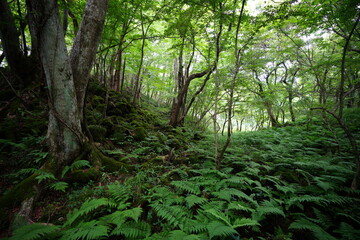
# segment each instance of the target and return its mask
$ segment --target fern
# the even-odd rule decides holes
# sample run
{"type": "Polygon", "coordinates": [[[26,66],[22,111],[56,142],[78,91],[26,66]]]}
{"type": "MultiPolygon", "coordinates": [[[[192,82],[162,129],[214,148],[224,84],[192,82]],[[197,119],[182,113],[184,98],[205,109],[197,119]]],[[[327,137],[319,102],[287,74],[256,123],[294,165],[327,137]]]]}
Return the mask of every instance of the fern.
{"type": "Polygon", "coordinates": [[[314,223],[304,218],[301,218],[292,223],[289,227],[289,229],[300,230],[306,230],[311,231],[316,239],[323,240],[336,240],[336,238],[335,238],[324,230],[321,227],[314,223]]]}
{"type": "Polygon", "coordinates": [[[216,219],[214,220],[219,220],[226,224],[228,226],[232,226],[230,222],[230,218],[225,214],[222,212],[215,209],[208,209],[204,211],[207,213],[208,213],[216,219]]]}
{"type": "Polygon", "coordinates": [[[40,174],[34,178],[38,180],[38,183],[40,183],[45,180],[56,180],[56,176],[55,178],[54,174],[41,170],[39,170],[38,169],[37,174],[40,174]]]}
{"type": "Polygon", "coordinates": [[[187,220],[184,225],[183,230],[187,231],[186,232],[199,234],[207,231],[207,227],[208,219],[202,215],[198,215],[194,218],[197,220],[189,219],[187,220]]]}
{"type": "Polygon", "coordinates": [[[214,238],[215,237],[222,237],[222,238],[235,234],[237,234],[237,231],[233,228],[221,222],[217,221],[211,221],[207,226],[208,231],[210,239],[214,238]]]}
{"type": "Polygon", "coordinates": [[[80,168],[89,167],[87,168],[91,167],[90,162],[86,160],[76,160],[78,161],[74,161],[70,166],[65,166],[62,172],[61,177],[62,179],[69,171],[71,172],[77,169],[82,169],[80,168]]]}
{"type": "Polygon", "coordinates": [[[193,234],[190,235],[180,230],[174,230],[169,233],[169,238],[167,239],[172,240],[199,240],[202,239],[198,236],[193,234]]]}
{"type": "Polygon", "coordinates": [[[129,209],[121,211],[120,210],[116,211],[113,213],[105,216],[100,219],[100,220],[105,222],[114,224],[118,226],[122,225],[124,223],[129,219],[133,220],[133,221],[137,222],[142,213],[142,209],[140,208],[131,208],[133,209],[129,209]]]}
{"type": "Polygon", "coordinates": [[[204,204],[208,201],[208,199],[201,197],[199,197],[195,195],[190,195],[186,197],[185,200],[188,205],[189,209],[190,208],[196,205],[200,205],[200,206],[204,204]]]}
{"type": "Polygon", "coordinates": [[[80,209],[75,209],[73,212],[68,214],[67,220],[64,225],[65,227],[70,226],[78,219],[96,209],[103,206],[116,207],[116,204],[110,200],[106,198],[103,198],[99,199],[94,199],[84,202],[80,209]]]}
{"type": "Polygon", "coordinates": [[[232,226],[234,228],[249,226],[258,226],[260,225],[258,221],[252,219],[246,218],[242,218],[240,219],[236,219],[232,226]]]}
{"type": "Polygon", "coordinates": [[[63,182],[57,182],[50,185],[51,190],[52,189],[57,190],[55,191],[60,191],[65,192],[69,185],[67,184],[69,183],[63,182]]]}
{"type": "Polygon", "coordinates": [[[128,194],[132,192],[130,187],[123,184],[116,183],[114,184],[108,185],[108,191],[112,198],[114,200],[118,203],[120,204],[126,202],[131,196],[132,195],[128,194]]]}
{"type": "Polygon", "coordinates": [[[289,199],[287,203],[288,207],[289,208],[294,205],[298,203],[303,203],[305,202],[310,203],[314,203],[319,205],[322,206],[326,205],[329,201],[323,197],[320,197],[308,195],[301,195],[303,196],[293,197],[290,199],[289,199]]]}
{"type": "Polygon", "coordinates": [[[109,226],[103,225],[99,222],[95,220],[93,220],[89,222],[81,222],[73,228],[66,230],[60,240],[76,240],[80,239],[93,240],[102,239],[108,237],[109,226]]]}
{"type": "Polygon", "coordinates": [[[172,181],[171,184],[172,185],[182,190],[183,191],[197,195],[198,194],[200,194],[200,190],[199,186],[192,182],[186,181],[172,181]]]}
{"type": "Polygon", "coordinates": [[[340,239],[347,240],[351,240],[358,239],[360,235],[360,230],[358,229],[356,229],[350,225],[346,223],[342,222],[337,230],[335,230],[335,232],[341,234],[342,238],[340,239]]]}
{"type": "Polygon", "coordinates": [[[280,215],[285,218],[285,214],[280,205],[279,207],[274,201],[265,201],[261,203],[261,205],[256,208],[252,215],[253,215],[253,219],[257,220],[261,220],[265,215],[273,214],[274,215],[280,215]]]}
{"type": "Polygon", "coordinates": [[[60,230],[60,227],[56,226],[40,224],[35,223],[37,224],[26,225],[14,231],[13,236],[8,240],[35,240],[46,239],[47,236],[51,234],[60,230]]]}
{"type": "Polygon", "coordinates": [[[113,236],[118,235],[122,235],[126,237],[128,239],[137,239],[144,238],[150,235],[151,231],[151,228],[149,224],[145,222],[139,221],[141,222],[125,222],[125,223],[118,226],[112,231],[110,235],[113,236]]]}
{"type": "Polygon", "coordinates": [[[250,212],[254,211],[254,209],[250,207],[246,204],[243,202],[234,202],[234,201],[229,203],[227,209],[230,210],[234,210],[241,211],[250,212]]]}
{"type": "Polygon", "coordinates": [[[166,220],[170,225],[177,226],[181,223],[183,223],[186,216],[190,215],[186,207],[180,206],[170,206],[163,204],[159,204],[155,203],[157,204],[151,204],[151,207],[154,209],[158,216],[159,216],[166,220]]]}

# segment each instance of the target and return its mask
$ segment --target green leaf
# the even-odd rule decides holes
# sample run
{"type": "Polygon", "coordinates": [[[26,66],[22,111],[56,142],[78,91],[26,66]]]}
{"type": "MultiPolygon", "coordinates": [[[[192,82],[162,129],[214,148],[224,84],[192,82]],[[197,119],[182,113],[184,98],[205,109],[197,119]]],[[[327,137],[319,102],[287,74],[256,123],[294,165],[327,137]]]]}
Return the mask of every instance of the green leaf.
{"type": "Polygon", "coordinates": [[[58,182],[51,184],[50,187],[51,188],[57,191],[60,191],[65,192],[68,187],[68,183],[64,182],[58,182]]]}
{"type": "Polygon", "coordinates": [[[259,225],[258,221],[252,219],[246,218],[242,218],[240,219],[236,219],[232,227],[234,228],[248,226],[260,226],[260,223],[259,225]]]}
{"type": "Polygon", "coordinates": [[[37,223],[35,224],[26,225],[16,230],[15,229],[14,235],[8,240],[35,240],[46,239],[46,236],[59,230],[61,228],[57,226],[40,224],[37,223]]]}
{"type": "Polygon", "coordinates": [[[229,236],[233,234],[237,234],[237,231],[232,228],[233,227],[228,226],[221,222],[217,221],[211,221],[207,226],[208,232],[211,240],[214,237],[221,237],[223,238],[229,236]]]}

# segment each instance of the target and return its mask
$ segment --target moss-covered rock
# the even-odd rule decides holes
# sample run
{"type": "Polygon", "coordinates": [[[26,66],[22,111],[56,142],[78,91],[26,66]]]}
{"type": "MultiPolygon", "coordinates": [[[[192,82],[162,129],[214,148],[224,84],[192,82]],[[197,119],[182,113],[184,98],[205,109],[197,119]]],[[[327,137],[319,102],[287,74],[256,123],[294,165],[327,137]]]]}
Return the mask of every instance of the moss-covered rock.
{"type": "Polygon", "coordinates": [[[107,129],[105,127],[98,125],[89,125],[88,127],[92,135],[94,140],[96,141],[100,141],[104,140],[106,135],[107,129]]]}

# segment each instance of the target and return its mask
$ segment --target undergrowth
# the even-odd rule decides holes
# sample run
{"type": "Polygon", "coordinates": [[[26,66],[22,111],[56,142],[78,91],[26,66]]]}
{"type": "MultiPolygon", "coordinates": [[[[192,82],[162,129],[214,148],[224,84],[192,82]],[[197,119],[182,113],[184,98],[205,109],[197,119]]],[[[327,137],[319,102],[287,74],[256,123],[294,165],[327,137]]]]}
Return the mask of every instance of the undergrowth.
{"type": "Polygon", "coordinates": [[[226,153],[223,165],[220,170],[215,170],[213,155],[213,138],[208,137],[199,142],[193,143],[181,153],[175,154],[176,161],[165,160],[151,161],[154,157],[167,153],[172,149],[171,144],[177,138],[160,133],[146,137],[138,146],[127,153],[117,149],[107,150],[108,154],[118,155],[125,161],[144,158],[144,164],[139,164],[135,174],[121,179],[108,174],[103,177],[105,183],[96,188],[87,187],[72,193],[73,202],[84,201],[70,211],[63,222],[58,222],[54,225],[33,224],[17,229],[11,239],[155,239],[276,239],[280,240],[301,239],[317,239],[322,240],[341,239],[348,240],[359,239],[360,233],[360,191],[354,191],[349,188],[354,172],[354,166],[347,142],[340,129],[329,129],[313,124],[234,134],[232,142],[226,153]]]}

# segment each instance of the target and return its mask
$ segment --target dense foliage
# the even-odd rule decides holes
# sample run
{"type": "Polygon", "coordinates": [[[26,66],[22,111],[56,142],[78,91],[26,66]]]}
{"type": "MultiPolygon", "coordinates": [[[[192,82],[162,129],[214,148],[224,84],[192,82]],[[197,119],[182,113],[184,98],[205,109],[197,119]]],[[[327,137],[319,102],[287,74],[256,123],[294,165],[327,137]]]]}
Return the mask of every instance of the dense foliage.
{"type": "MultiPolygon", "coordinates": [[[[198,142],[191,143],[185,152],[188,158],[180,160],[145,163],[138,166],[135,175],[122,178],[116,173],[104,174],[100,183],[91,183],[81,188],[71,187],[67,201],[69,212],[64,220],[59,219],[60,214],[55,212],[61,201],[53,202],[46,211],[54,211],[42,217],[53,219],[55,225],[33,224],[16,230],[13,239],[115,239],[124,237],[130,239],[356,239],[359,234],[359,191],[352,190],[348,187],[352,179],[353,168],[348,151],[349,146],[340,128],[329,128],[319,125],[319,120],[315,118],[301,123],[296,126],[235,134],[226,154],[222,169],[215,170],[213,151],[208,147],[214,144],[210,136],[198,142]]],[[[150,135],[140,143],[141,147],[132,152],[143,153],[148,150],[144,146],[154,144],[155,135],[150,135]]],[[[357,112],[345,112],[349,117],[359,116],[357,112]]],[[[113,150],[112,154],[124,154],[120,151],[113,150]]],[[[360,126],[356,123],[351,126],[358,130],[360,126]]],[[[91,167],[79,164],[83,167],[91,167]]]]}
{"type": "Polygon", "coordinates": [[[351,240],[360,238],[360,152],[359,148],[360,132],[360,60],[360,6],[357,0],[283,0],[279,1],[223,0],[0,0],[0,238],[15,239],[254,239],[338,239],[351,240]]]}

